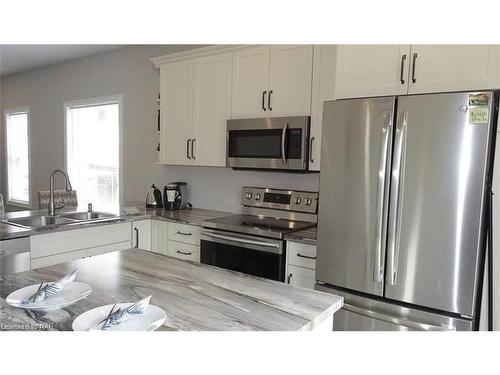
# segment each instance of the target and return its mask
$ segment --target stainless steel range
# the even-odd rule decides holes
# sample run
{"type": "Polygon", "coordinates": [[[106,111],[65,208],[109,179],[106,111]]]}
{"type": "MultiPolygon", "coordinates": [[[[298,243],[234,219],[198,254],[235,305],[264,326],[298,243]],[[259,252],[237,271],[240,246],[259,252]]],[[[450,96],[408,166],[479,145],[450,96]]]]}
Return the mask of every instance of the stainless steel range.
{"type": "Polygon", "coordinates": [[[285,253],[284,238],[286,234],[316,225],[317,221],[318,193],[253,187],[243,187],[241,201],[243,208],[242,214],[208,220],[202,223],[203,228],[201,232],[201,263],[208,264],[253,275],[281,281],[285,281],[285,253]]]}

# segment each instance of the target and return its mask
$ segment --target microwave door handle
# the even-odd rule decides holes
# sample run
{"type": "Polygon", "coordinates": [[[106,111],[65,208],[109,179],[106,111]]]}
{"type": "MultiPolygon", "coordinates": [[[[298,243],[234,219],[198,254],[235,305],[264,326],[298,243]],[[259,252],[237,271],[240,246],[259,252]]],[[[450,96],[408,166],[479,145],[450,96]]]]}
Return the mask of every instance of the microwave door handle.
{"type": "Polygon", "coordinates": [[[285,153],[286,131],[287,132],[288,125],[288,121],[286,121],[283,128],[282,133],[281,142],[282,160],[283,164],[286,164],[287,161],[285,153]]]}

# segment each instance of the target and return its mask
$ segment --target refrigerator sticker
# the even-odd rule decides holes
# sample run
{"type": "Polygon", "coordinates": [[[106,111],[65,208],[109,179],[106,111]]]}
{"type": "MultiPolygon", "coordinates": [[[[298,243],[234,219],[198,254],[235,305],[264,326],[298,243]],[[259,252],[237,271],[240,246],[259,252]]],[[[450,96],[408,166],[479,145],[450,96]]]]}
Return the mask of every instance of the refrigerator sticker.
{"type": "Polygon", "coordinates": [[[489,103],[489,95],[487,94],[482,93],[480,94],[470,94],[469,97],[469,106],[485,106],[487,107],[489,103]]]}
{"type": "Polygon", "coordinates": [[[489,95],[485,93],[479,93],[475,94],[469,94],[469,124],[487,124],[489,119],[489,95]]]}
{"type": "Polygon", "coordinates": [[[489,108],[487,107],[471,107],[469,111],[469,123],[472,124],[487,124],[488,122],[489,108]]]}

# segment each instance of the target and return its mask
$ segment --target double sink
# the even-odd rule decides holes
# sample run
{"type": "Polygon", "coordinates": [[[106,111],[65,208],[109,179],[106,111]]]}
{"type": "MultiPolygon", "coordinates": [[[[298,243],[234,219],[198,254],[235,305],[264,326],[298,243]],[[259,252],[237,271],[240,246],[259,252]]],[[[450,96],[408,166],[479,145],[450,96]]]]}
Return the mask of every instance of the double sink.
{"type": "Polygon", "coordinates": [[[65,225],[111,221],[119,219],[116,215],[106,213],[91,211],[93,212],[69,212],[58,214],[57,216],[39,215],[33,215],[11,218],[3,220],[4,223],[9,224],[27,229],[36,229],[54,227],[65,225]]]}

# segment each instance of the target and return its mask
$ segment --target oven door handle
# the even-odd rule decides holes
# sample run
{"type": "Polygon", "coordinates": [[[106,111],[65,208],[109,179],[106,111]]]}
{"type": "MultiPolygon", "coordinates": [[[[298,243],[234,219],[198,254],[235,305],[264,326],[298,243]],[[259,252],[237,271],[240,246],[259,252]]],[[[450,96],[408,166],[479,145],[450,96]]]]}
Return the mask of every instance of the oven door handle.
{"type": "Polygon", "coordinates": [[[220,239],[238,243],[242,243],[252,245],[262,246],[267,247],[271,247],[279,249],[280,248],[280,244],[253,240],[223,235],[212,233],[203,232],[202,235],[216,239],[220,239]]]}
{"type": "Polygon", "coordinates": [[[286,121],[283,128],[282,133],[281,142],[282,160],[282,161],[285,165],[287,161],[285,151],[286,134],[288,126],[288,121],[286,121]]]}

